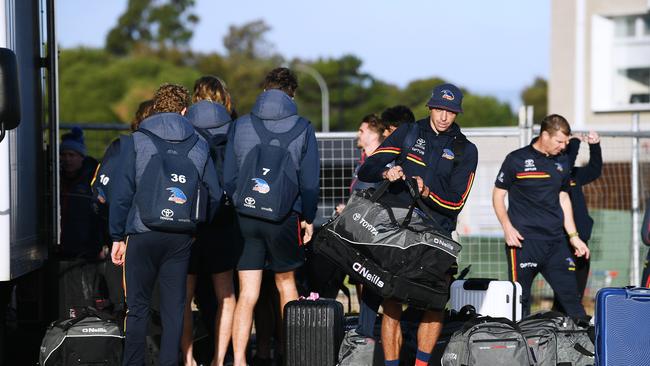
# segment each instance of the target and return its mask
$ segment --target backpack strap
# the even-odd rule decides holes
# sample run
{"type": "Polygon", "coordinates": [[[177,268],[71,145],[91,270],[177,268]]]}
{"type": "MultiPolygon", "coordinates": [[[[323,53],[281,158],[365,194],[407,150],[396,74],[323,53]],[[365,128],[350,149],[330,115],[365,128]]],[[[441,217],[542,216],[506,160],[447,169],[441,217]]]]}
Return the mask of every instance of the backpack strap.
{"type": "Polygon", "coordinates": [[[159,153],[164,152],[171,148],[174,150],[178,151],[180,155],[187,155],[197,142],[198,140],[198,136],[196,133],[184,140],[176,143],[172,143],[161,138],[150,131],[145,129],[139,129],[136,131],[142,133],[149,137],[159,153]]]}
{"type": "Polygon", "coordinates": [[[217,147],[214,142],[214,136],[212,135],[205,129],[195,127],[195,131],[205,139],[208,144],[210,150],[210,154],[213,160],[217,159],[216,158],[216,153],[217,147]]]}
{"type": "Polygon", "coordinates": [[[278,133],[270,131],[265,127],[263,120],[250,112],[251,123],[262,143],[268,145],[274,140],[278,140],[281,147],[286,148],[293,141],[306,129],[310,122],[299,116],[298,119],[293,127],[284,133],[278,133]]]}
{"type": "Polygon", "coordinates": [[[458,136],[454,137],[453,146],[452,150],[454,154],[453,167],[455,168],[461,164],[463,156],[465,151],[465,147],[468,141],[465,135],[460,132],[458,136]]]}
{"type": "Polygon", "coordinates": [[[416,122],[406,124],[408,125],[408,130],[406,135],[402,143],[400,155],[396,160],[396,165],[402,165],[405,161],[409,152],[410,148],[414,146],[416,141],[419,136],[420,129],[416,122]]]}

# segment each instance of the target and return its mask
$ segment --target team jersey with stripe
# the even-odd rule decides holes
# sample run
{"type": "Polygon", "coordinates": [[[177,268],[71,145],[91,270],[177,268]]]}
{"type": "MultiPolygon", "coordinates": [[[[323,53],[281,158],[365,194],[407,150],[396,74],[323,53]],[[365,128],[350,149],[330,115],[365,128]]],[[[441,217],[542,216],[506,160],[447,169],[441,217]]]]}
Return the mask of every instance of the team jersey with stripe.
{"type": "Polygon", "coordinates": [[[510,153],[504,161],[495,181],[495,187],[508,190],[508,215],[513,225],[525,239],[546,240],[554,240],[564,237],[564,216],[559,200],[560,191],[568,192],[570,188],[570,167],[568,157],[564,154],[556,156],[548,156],[534,149],[532,144],[510,153]]]}
{"type": "MultiPolygon", "coordinates": [[[[441,225],[443,229],[450,233],[455,229],[457,216],[464,206],[472,186],[478,159],[477,147],[469,141],[465,142],[459,164],[455,164],[454,142],[455,138],[465,138],[461,133],[458,125],[453,123],[447,131],[439,134],[433,130],[428,117],[416,122],[418,126],[418,137],[412,146],[404,146],[405,140],[409,130],[409,124],[403,124],[384,141],[381,146],[368,157],[358,172],[358,178],[366,182],[377,182],[382,180],[382,173],[387,169],[386,165],[398,159],[403,149],[408,149],[402,167],[407,177],[418,176],[422,177],[426,186],[430,189],[430,195],[423,200],[437,215],[436,219],[441,225]]],[[[410,203],[411,199],[407,192],[405,184],[398,182],[390,186],[390,192],[401,198],[406,203],[410,203]]]]}

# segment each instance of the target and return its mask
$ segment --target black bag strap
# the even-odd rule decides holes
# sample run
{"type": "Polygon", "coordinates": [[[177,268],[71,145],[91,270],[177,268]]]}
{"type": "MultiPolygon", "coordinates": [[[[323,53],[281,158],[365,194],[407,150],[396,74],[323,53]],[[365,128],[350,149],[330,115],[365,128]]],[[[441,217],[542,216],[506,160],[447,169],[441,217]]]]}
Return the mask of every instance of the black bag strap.
{"type": "Polygon", "coordinates": [[[85,308],[79,312],[75,318],[61,320],[54,323],[54,326],[59,327],[65,331],[67,331],[72,327],[83,320],[90,317],[94,317],[104,321],[112,321],[113,319],[109,316],[98,311],[92,308],[85,308]],[[67,321],[64,325],[63,323],[67,321]]]}
{"type": "Polygon", "coordinates": [[[263,144],[269,145],[274,140],[278,140],[281,147],[286,148],[293,141],[306,129],[310,122],[299,116],[298,119],[293,127],[284,133],[277,133],[269,131],[265,126],[263,121],[257,116],[251,113],[250,116],[252,126],[263,144]]]}
{"type": "Polygon", "coordinates": [[[149,137],[156,148],[159,154],[165,152],[169,149],[173,149],[183,156],[187,156],[190,150],[194,147],[198,140],[198,135],[194,133],[189,137],[181,141],[176,143],[172,143],[165,140],[156,135],[152,132],[148,130],[144,129],[139,129],[135,132],[140,132],[144,134],[149,137]]]}
{"type": "Polygon", "coordinates": [[[453,151],[454,155],[453,166],[454,168],[460,165],[462,161],[464,155],[465,149],[466,144],[468,141],[465,135],[460,132],[456,137],[455,135],[453,143],[453,151]]]}
{"type": "Polygon", "coordinates": [[[399,157],[396,159],[395,164],[398,165],[402,165],[405,161],[410,150],[415,144],[420,132],[419,127],[416,122],[412,123],[407,123],[408,129],[407,133],[403,141],[399,157]]]}

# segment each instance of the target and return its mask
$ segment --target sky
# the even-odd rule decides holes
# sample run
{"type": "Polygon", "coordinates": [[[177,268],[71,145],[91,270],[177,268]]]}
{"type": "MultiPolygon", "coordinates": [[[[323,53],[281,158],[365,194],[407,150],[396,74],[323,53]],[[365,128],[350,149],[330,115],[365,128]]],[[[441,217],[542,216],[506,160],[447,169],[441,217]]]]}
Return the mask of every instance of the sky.
{"type": "MultiPolygon", "coordinates": [[[[264,19],[272,28],[266,37],[279,53],[289,59],[313,60],[353,54],[363,60],[362,70],[381,80],[403,87],[414,79],[438,76],[464,87],[476,93],[493,95],[517,108],[520,103],[518,94],[538,76],[549,77],[550,0],[521,1],[517,0],[326,0],[319,1],[299,0],[238,0],[227,3],[219,0],[196,0],[195,12],[200,18],[190,45],[195,51],[225,53],[222,40],[231,25],[242,25],[253,20],[264,19]]],[[[128,0],[57,0],[57,31],[60,46],[66,48],[79,46],[102,47],[106,34],[126,7],[128,0]]],[[[220,75],[227,81],[227,75],[220,75]]]]}

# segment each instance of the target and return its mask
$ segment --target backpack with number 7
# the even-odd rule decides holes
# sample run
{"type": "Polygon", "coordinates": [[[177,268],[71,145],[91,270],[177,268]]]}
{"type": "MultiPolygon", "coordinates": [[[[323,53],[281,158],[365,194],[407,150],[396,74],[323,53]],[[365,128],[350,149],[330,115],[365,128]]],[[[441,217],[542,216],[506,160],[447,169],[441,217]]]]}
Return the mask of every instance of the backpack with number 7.
{"type": "Polygon", "coordinates": [[[190,233],[195,232],[198,224],[206,220],[207,212],[207,189],[201,179],[198,166],[187,156],[199,139],[195,134],[183,141],[175,143],[165,141],[148,130],[141,129],[137,131],[148,136],[156,147],[157,153],[152,156],[145,168],[136,190],[135,199],[142,222],[150,229],[163,232],[190,233]]]}
{"type": "Polygon", "coordinates": [[[236,191],[233,195],[233,201],[238,212],[245,215],[276,222],[282,221],[291,211],[299,193],[298,170],[294,161],[288,149],[289,144],[293,141],[305,130],[309,122],[302,118],[298,119],[295,126],[285,133],[274,133],[266,129],[262,120],[250,113],[252,125],[261,142],[246,154],[238,176],[236,191]]]}

